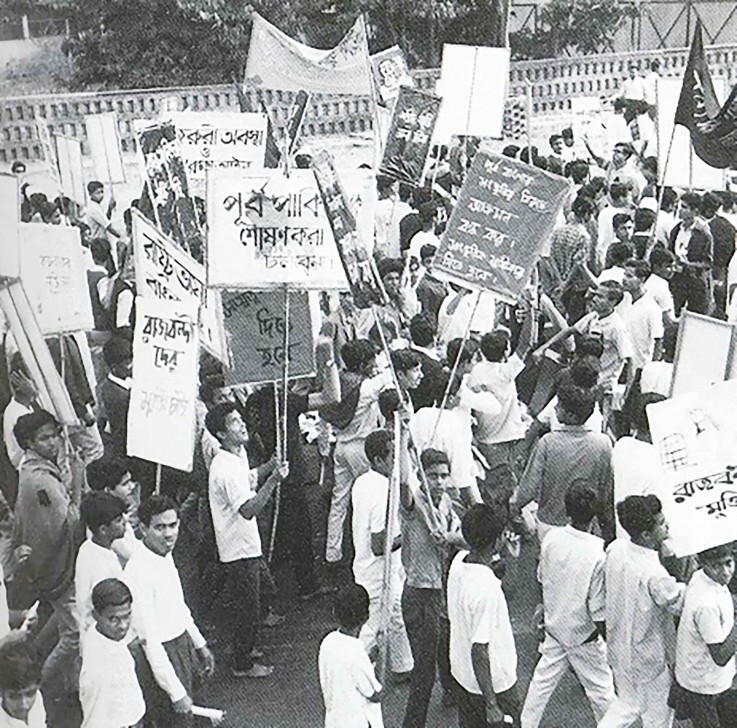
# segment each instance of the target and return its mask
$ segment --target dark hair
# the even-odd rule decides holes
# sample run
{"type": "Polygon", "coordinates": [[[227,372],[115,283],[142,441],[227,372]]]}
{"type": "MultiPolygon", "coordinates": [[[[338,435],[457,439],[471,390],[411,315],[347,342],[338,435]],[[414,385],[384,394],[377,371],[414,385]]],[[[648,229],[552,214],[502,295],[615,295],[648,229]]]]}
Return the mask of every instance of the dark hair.
{"type": "Polygon", "coordinates": [[[398,192],[400,201],[407,202],[411,199],[413,190],[412,186],[404,182],[400,182],[398,192]]]}
{"type": "Polygon", "coordinates": [[[87,190],[90,195],[96,191],[100,189],[104,189],[103,183],[94,180],[87,183],[87,190]]]}
{"type": "Polygon", "coordinates": [[[418,207],[418,213],[420,220],[423,224],[427,224],[433,222],[434,220],[437,208],[437,204],[432,201],[422,203],[418,207]]]}
{"type": "Polygon", "coordinates": [[[630,259],[625,262],[625,267],[632,270],[633,274],[641,281],[646,281],[652,272],[650,266],[645,260],[630,259]]]}
{"type": "Polygon", "coordinates": [[[616,507],[618,517],[622,527],[632,539],[636,539],[644,533],[651,531],[655,524],[656,518],[662,511],[662,505],[660,500],[655,494],[643,495],[632,495],[619,502],[616,507]]]}
{"type": "Polygon", "coordinates": [[[635,232],[645,232],[650,229],[657,219],[657,213],[654,211],[647,208],[638,207],[634,213],[634,228],[635,232]]]}
{"type": "Polygon", "coordinates": [[[447,465],[450,471],[451,466],[450,459],[446,452],[431,448],[423,450],[420,456],[420,461],[423,469],[427,469],[433,466],[442,464],[447,465]]]}
{"type": "Polygon", "coordinates": [[[376,354],[372,343],[367,339],[356,339],[345,343],[341,348],[340,354],[344,365],[347,371],[356,373],[364,366],[375,359],[376,354]]]}
{"type": "Polygon", "coordinates": [[[139,521],[146,526],[150,526],[152,518],[156,515],[164,513],[170,510],[174,510],[178,514],[178,509],[177,505],[169,496],[157,494],[154,494],[140,504],[137,510],[139,521]]]}
{"type": "Polygon", "coordinates": [[[592,488],[588,481],[583,479],[579,479],[574,481],[567,489],[564,497],[566,514],[574,524],[585,524],[590,523],[598,511],[598,500],[596,491],[592,488]]]}
{"type": "Polygon", "coordinates": [[[573,131],[572,127],[566,127],[561,130],[561,135],[562,139],[567,137],[572,139],[573,137],[573,131]]]}
{"type": "Polygon", "coordinates": [[[11,166],[11,173],[16,174],[21,172],[25,172],[27,168],[25,163],[20,160],[15,160],[11,166]]]}
{"type": "MultiPolygon", "coordinates": [[[[622,301],[624,294],[621,284],[613,280],[606,280],[599,284],[599,288],[603,289],[605,292],[608,300],[612,306],[617,306],[622,301]]],[[[631,256],[632,252],[630,248],[628,255],[623,259],[626,260],[631,256]]]]}
{"type": "Polygon", "coordinates": [[[577,218],[584,220],[588,219],[594,214],[596,207],[594,202],[587,196],[583,194],[579,194],[574,200],[571,207],[572,211],[577,218]]]}
{"type": "Polygon", "coordinates": [[[480,348],[483,355],[489,362],[501,362],[505,356],[510,337],[509,332],[502,330],[496,330],[487,333],[482,336],[480,343],[480,348]]]}
{"type": "Polygon", "coordinates": [[[657,71],[660,67],[660,62],[658,59],[654,59],[652,60],[651,60],[649,65],[651,70],[653,71],[657,71]]]}
{"type": "Polygon", "coordinates": [[[661,196],[662,194],[660,207],[662,210],[666,210],[670,209],[674,206],[678,199],[678,194],[673,188],[669,187],[665,187],[662,191],[661,196]]]}
{"type": "Polygon", "coordinates": [[[480,550],[496,543],[503,532],[505,527],[505,520],[500,509],[484,504],[475,504],[468,509],[462,520],[462,534],[465,540],[473,550],[480,550]]]}
{"type": "Polygon", "coordinates": [[[401,276],[404,269],[404,264],[402,260],[398,258],[384,258],[378,262],[377,267],[380,279],[384,279],[389,274],[395,273],[401,276]]]}
{"type": "Polygon", "coordinates": [[[612,266],[622,266],[623,263],[632,257],[633,253],[633,249],[630,244],[620,241],[616,241],[611,244],[607,250],[607,262],[612,266]]]}
{"type": "Polygon", "coordinates": [[[404,349],[393,350],[390,354],[391,362],[395,370],[395,371],[405,373],[421,364],[421,359],[418,353],[412,349],[406,348],[404,349]]]}
{"type": "Polygon", "coordinates": [[[701,210],[702,196],[695,192],[686,192],[681,196],[680,201],[683,206],[684,204],[698,214],[701,210]]]}
{"type": "Polygon", "coordinates": [[[415,345],[427,348],[433,345],[437,331],[437,324],[432,314],[426,313],[421,313],[414,316],[410,321],[409,330],[411,340],[415,345]]]}
{"type": "Polygon", "coordinates": [[[379,410],[381,414],[386,421],[391,421],[394,417],[394,413],[399,409],[401,401],[398,393],[396,389],[386,389],[379,394],[378,401],[379,410]]]}
{"type": "Polygon", "coordinates": [[[103,351],[103,357],[107,366],[111,368],[132,358],[132,349],[130,341],[124,338],[117,336],[113,336],[104,344],[103,351]]]}
{"type": "Polygon", "coordinates": [[[629,188],[627,185],[620,182],[612,182],[609,187],[609,194],[612,200],[622,200],[626,197],[629,192],[629,188]]]}
{"type": "Polygon", "coordinates": [[[394,178],[390,177],[386,175],[379,174],[376,178],[377,191],[382,192],[386,192],[390,190],[395,182],[394,178]]]}
{"type": "Polygon", "coordinates": [[[549,143],[552,147],[553,142],[559,140],[563,141],[562,140],[562,135],[557,133],[555,133],[549,136],[549,143]]]}
{"type": "Polygon", "coordinates": [[[448,366],[452,369],[456,364],[457,359],[459,366],[471,361],[478,350],[479,346],[475,340],[471,339],[466,339],[465,341],[461,338],[452,339],[447,345],[446,350],[446,358],[448,366]]]}
{"type": "Polygon", "coordinates": [[[516,158],[520,150],[520,146],[513,144],[509,144],[504,147],[501,152],[501,155],[507,157],[512,158],[516,158]]]}
{"type": "Polygon", "coordinates": [[[632,144],[628,142],[617,142],[614,146],[614,150],[619,152],[625,154],[628,158],[632,156],[636,153],[634,148],[632,144]]]}
{"type": "Polygon", "coordinates": [[[437,246],[430,243],[426,243],[421,246],[420,251],[420,260],[422,261],[432,257],[436,255],[437,251],[437,246]]]}
{"type": "Polygon", "coordinates": [[[219,433],[225,432],[226,426],[226,419],[233,411],[238,411],[236,405],[231,402],[225,402],[214,406],[208,412],[205,419],[205,425],[207,429],[215,438],[219,440],[219,433]]]}
{"type": "Polygon", "coordinates": [[[10,641],[0,646],[0,690],[11,691],[25,690],[40,685],[41,681],[42,664],[35,657],[35,653],[29,636],[24,639],[10,641]]]}
{"type": "Polygon", "coordinates": [[[706,192],[701,199],[701,212],[706,217],[712,217],[717,213],[722,203],[719,197],[712,192],[706,192]]]}
{"type": "Polygon", "coordinates": [[[96,613],[100,614],[106,608],[112,606],[120,606],[132,603],[133,599],[132,594],[128,586],[122,581],[116,578],[107,578],[98,582],[92,590],[91,597],[92,605],[96,613]]]}
{"type": "Polygon", "coordinates": [[[113,273],[115,269],[114,263],[111,258],[111,249],[110,242],[104,238],[95,238],[90,243],[90,251],[93,261],[98,265],[105,266],[109,273],[113,273]]]}
{"type": "Polygon", "coordinates": [[[722,544],[702,551],[697,554],[697,560],[701,565],[713,563],[723,558],[730,556],[734,557],[734,548],[732,544],[722,544]]]}
{"type": "Polygon", "coordinates": [[[37,410],[21,416],[14,425],[13,434],[20,447],[25,450],[29,449],[36,436],[37,432],[43,427],[49,425],[53,425],[59,428],[59,424],[54,415],[45,410],[37,410]]]}
{"type": "Polygon", "coordinates": [[[653,269],[673,264],[676,259],[674,254],[669,250],[660,245],[656,245],[651,252],[649,258],[649,262],[652,270],[653,269]]]}
{"type": "Polygon", "coordinates": [[[353,583],[342,587],[335,597],[334,602],[334,614],[341,627],[348,629],[355,629],[360,627],[368,621],[370,600],[367,590],[363,586],[353,583]]]}
{"type": "Polygon", "coordinates": [[[603,355],[604,347],[602,340],[599,336],[591,335],[583,335],[576,340],[576,357],[579,358],[586,356],[591,356],[599,359],[603,355]]]}
{"type": "Polygon", "coordinates": [[[213,402],[214,393],[216,389],[221,389],[225,387],[225,376],[221,373],[217,373],[206,376],[208,377],[201,382],[199,388],[199,397],[202,402],[209,404],[213,402]]]}
{"type": "Polygon", "coordinates": [[[114,489],[120,482],[127,473],[130,473],[130,465],[126,458],[117,458],[109,456],[103,456],[103,457],[88,464],[86,468],[87,483],[91,491],[101,491],[114,489]]]}
{"type": "Polygon", "coordinates": [[[599,368],[592,365],[595,361],[597,365],[599,360],[592,357],[587,357],[583,358],[577,358],[571,363],[569,372],[571,383],[578,387],[590,390],[594,388],[598,382],[599,372],[599,368]]]}
{"type": "Polygon", "coordinates": [[[612,219],[612,227],[615,232],[617,228],[623,225],[632,221],[632,216],[628,213],[616,213],[612,219]]]}
{"type": "Polygon", "coordinates": [[[389,457],[392,452],[394,435],[386,429],[380,429],[370,433],[366,438],[364,445],[364,452],[369,463],[373,464],[377,459],[389,457]]]}
{"type": "Polygon", "coordinates": [[[89,530],[94,534],[103,526],[107,525],[122,515],[126,510],[126,505],[122,499],[115,495],[106,491],[92,491],[83,496],[80,506],[80,519],[89,530]]]}
{"type": "Polygon", "coordinates": [[[589,174],[589,163],[583,160],[573,160],[568,166],[568,175],[575,184],[583,184],[586,180],[589,174]]]}
{"type": "Polygon", "coordinates": [[[576,425],[583,425],[591,416],[594,410],[595,402],[595,396],[591,390],[572,384],[564,384],[557,390],[558,401],[561,408],[573,417],[576,425]]]}

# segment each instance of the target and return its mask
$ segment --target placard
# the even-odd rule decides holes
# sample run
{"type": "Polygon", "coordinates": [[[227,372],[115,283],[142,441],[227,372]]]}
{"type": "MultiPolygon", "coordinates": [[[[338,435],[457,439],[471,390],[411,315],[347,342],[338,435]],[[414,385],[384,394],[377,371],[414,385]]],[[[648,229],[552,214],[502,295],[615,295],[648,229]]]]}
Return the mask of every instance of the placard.
{"type": "Polygon", "coordinates": [[[57,190],[61,188],[56,150],[48,125],[42,119],[35,122],[44,160],[47,164],[47,168],[57,190]]]}
{"type": "Polygon", "coordinates": [[[734,414],[737,409],[737,380],[720,383],[648,406],[647,411],[653,443],[657,449],[669,495],[664,510],[670,529],[670,542],[677,556],[692,554],[714,546],[733,541],[737,523],[737,430],[734,414]]]}
{"type": "Polygon", "coordinates": [[[48,335],[92,330],[94,325],[84,257],[78,228],[69,226],[20,223],[20,272],[23,285],[42,333],[48,335]]]}
{"type": "MultiPolygon", "coordinates": [[[[281,381],[283,375],[284,353],[285,297],[284,291],[231,291],[223,293],[223,315],[230,354],[231,366],[226,371],[227,384],[259,383],[281,381]]],[[[289,291],[289,377],[310,376],[315,372],[313,337],[313,327],[308,292],[289,291]]]]}
{"type": "Polygon", "coordinates": [[[261,169],[264,165],[267,120],[266,115],[259,113],[183,112],[171,114],[171,120],[177,130],[177,136],[188,179],[196,190],[204,190],[207,170],[215,168],[228,169],[261,169]]]}
{"type": "Polygon", "coordinates": [[[121,151],[119,133],[116,114],[112,112],[85,116],[85,125],[87,133],[87,139],[93,161],[95,175],[98,181],[114,184],[126,182],[125,171],[121,151]]]}
{"type": "Polygon", "coordinates": [[[347,288],[345,276],[314,175],[311,170],[293,170],[288,178],[281,170],[244,171],[239,174],[217,169],[208,172],[207,200],[208,204],[208,245],[207,270],[209,286],[242,289],[266,289],[288,285],[296,288],[318,290],[347,288]]]}
{"type": "Polygon", "coordinates": [[[19,227],[21,198],[19,180],[16,176],[0,172],[0,209],[2,216],[4,229],[3,234],[0,238],[0,276],[10,278],[18,278],[20,274],[19,227]]]}
{"type": "Polygon", "coordinates": [[[130,455],[188,472],[192,469],[195,430],[195,407],[199,358],[199,342],[197,321],[198,307],[195,301],[169,301],[138,296],[136,300],[136,321],[133,344],[133,370],[127,433],[127,451],[130,455]]]}
{"type": "Polygon", "coordinates": [[[416,186],[420,186],[441,104],[439,97],[411,88],[401,87],[396,101],[381,163],[381,172],[396,179],[416,186]]]}
{"type": "Polygon", "coordinates": [[[475,156],[435,258],[432,270],[446,278],[475,289],[486,289],[509,301],[514,301],[526,284],[543,246],[550,236],[570,188],[568,180],[515,160],[489,152],[479,151],[475,156]]]}
{"type": "Polygon", "coordinates": [[[371,65],[374,81],[380,101],[386,105],[396,99],[402,86],[412,87],[414,82],[408,68],[404,54],[399,46],[395,46],[370,56],[371,65]]]}
{"type": "Polygon", "coordinates": [[[82,145],[80,140],[74,138],[62,136],[55,136],[59,169],[61,190],[63,194],[82,207],[86,204],[86,199],[82,155],[82,145]]]}
{"type": "Polygon", "coordinates": [[[219,292],[206,287],[206,273],[204,267],[166,237],[144,216],[133,208],[132,214],[136,285],[138,294],[145,297],[152,296],[161,300],[193,301],[199,305],[200,342],[209,352],[223,363],[227,363],[227,351],[222,320],[222,306],[219,292]]]}

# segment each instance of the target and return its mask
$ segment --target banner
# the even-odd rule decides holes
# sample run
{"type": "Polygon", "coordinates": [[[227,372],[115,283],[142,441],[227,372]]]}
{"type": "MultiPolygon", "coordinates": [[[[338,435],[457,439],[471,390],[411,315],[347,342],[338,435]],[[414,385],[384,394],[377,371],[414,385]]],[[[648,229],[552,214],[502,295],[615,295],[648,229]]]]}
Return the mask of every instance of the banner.
{"type": "Polygon", "coordinates": [[[487,289],[508,300],[514,301],[525,286],[542,248],[551,233],[570,187],[567,179],[500,155],[479,151],[475,156],[435,258],[433,270],[444,277],[474,289],[487,289]]]}
{"type": "Polygon", "coordinates": [[[188,180],[192,182],[193,186],[204,191],[207,170],[212,168],[233,169],[264,168],[267,118],[259,113],[184,112],[171,115],[171,120],[177,130],[177,137],[188,180]]]}
{"type": "Polygon", "coordinates": [[[345,277],[314,175],[311,170],[294,170],[287,178],[281,170],[244,171],[239,174],[224,170],[210,170],[208,177],[208,245],[207,270],[209,286],[244,289],[267,289],[288,285],[296,288],[317,290],[346,288],[345,277]]]}
{"type": "Polygon", "coordinates": [[[737,430],[733,413],[737,410],[737,381],[729,381],[650,405],[647,409],[653,445],[657,448],[668,491],[664,508],[670,529],[670,542],[677,556],[692,554],[708,548],[733,541],[737,522],[737,430]]]}
{"type": "Polygon", "coordinates": [[[139,150],[143,163],[143,175],[146,180],[156,222],[159,228],[197,261],[202,263],[204,259],[203,240],[194,203],[190,195],[188,180],[175,128],[170,122],[155,122],[137,130],[139,150]]]}
{"type": "Polygon", "coordinates": [[[295,41],[254,11],[245,76],[245,85],[265,88],[325,94],[371,95],[371,83],[367,45],[366,30],[363,17],[359,18],[337,46],[328,50],[316,49],[295,41]]]}
{"type": "Polygon", "coordinates": [[[48,170],[56,189],[60,190],[61,186],[55,145],[47,124],[42,119],[35,122],[43,157],[47,165],[48,170]]]}
{"type": "Polygon", "coordinates": [[[15,175],[0,173],[0,208],[3,212],[3,221],[4,233],[0,239],[0,276],[10,278],[18,278],[20,274],[20,250],[19,231],[21,198],[19,180],[15,175]]]}
{"type": "Polygon", "coordinates": [[[338,176],[329,153],[323,150],[313,160],[313,168],[345,273],[355,304],[359,308],[366,308],[375,303],[381,304],[384,300],[383,290],[370,252],[358,232],[356,218],[353,213],[345,191],[338,176]]]}
{"type": "Polygon", "coordinates": [[[20,223],[19,227],[20,241],[20,269],[21,279],[41,331],[44,336],[90,330],[94,328],[86,271],[86,265],[78,227],[20,223]]]}
{"type": "MultiPolygon", "coordinates": [[[[231,364],[230,368],[225,370],[227,384],[259,383],[281,381],[283,376],[284,354],[285,297],[284,291],[231,291],[223,293],[223,313],[231,364]]],[[[310,311],[309,294],[305,292],[290,291],[289,362],[289,377],[310,376],[315,372],[312,317],[310,311]]]]}
{"type": "Polygon", "coordinates": [[[95,175],[98,181],[114,184],[127,182],[122,158],[117,120],[117,115],[112,112],[85,116],[85,123],[88,143],[93,162],[95,175]]]}
{"type": "Polygon", "coordinates": [[[61,192],[83,208],[86,203],[86,195],[83,168],[82,153],[82,144],[78,139],[62,136],[55,136],[60,177],[61,192]]]}
{"type": "Polygon", "coordinates": [[[168,301],[138,296],[136,300],[136,321],[133,344],[133,370],[128,422],[127,451],[130,455],[188,472],[192,469],[195,430],[195,405],[197,394],[199,351],[196,301],[168,301]]]}
{"type": "Polygon", "coordinates": [[[291,155],[295,150],[299,141],[302,125],[304,121],[311,95],[300,89],[290,110],[289,120],[286,127],[287,149],[287,154],[291,155]]]}
{"type": "Polygon", "coordinates": [[[381,173],[416,186],[420,186],[441,104],[441,98],[411,88],[401,87],[396,101],[381,163],[381,173]]]}
{"type": "Polygon", "coordinates": [[[373,78],[379,100],[386,105],[395,100],[399,94],[402,86],[410,87],[414,86],[414,80],[409,72],[405,57],[399,46],[394,46],[370,57],[373,78]]]}
{"type": "Polygon", "coordinates": [[[151,296],[161,300],[195,302],[199,307],[199,328],[200,342],[209,352],[223,363],[227,363],[227,353],[222,318],[222,306],[219,292],[206,288],[206,273],[204,267],[177,246],[134,208],[132,214],[136,285],[138,295],[145,297],[151,296]]]}

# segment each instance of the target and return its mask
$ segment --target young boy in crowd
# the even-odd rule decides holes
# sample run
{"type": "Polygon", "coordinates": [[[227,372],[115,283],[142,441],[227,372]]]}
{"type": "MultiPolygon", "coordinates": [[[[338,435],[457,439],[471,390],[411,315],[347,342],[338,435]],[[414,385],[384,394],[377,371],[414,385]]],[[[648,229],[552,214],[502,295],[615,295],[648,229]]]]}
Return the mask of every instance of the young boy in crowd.
{"type": "Polygon", "coordinates": [[[369,595],[364,587],[356,584],[351,584],[341,589],[335,598],[334,613],[340,627],[326,636],[321,643],[318,660],[320,681],[325,708],[325,728],[383,728],[380,703],[382,687],[377,680],[373,668],[359,634],[369,617],[369,595]]]}
{"type": "Polygon", "coordinates": [[[132,612],[132,596],[128,587],[117,578],[107,578],[94,585],[91,596],[95,626],[87,631],[82,642],[82,668],[80,678],[80,699],[84,718],[81,728],[126,728],[140,726],[146,707],[136,672],[134,659],[127,645],[132,612]]]}
{"type": "Polygon", "coordinates": [[[675,680],[671,694],[671,703],[679,720],[690,719],[693,728],[727,728],[735,725],[735,695],[728,696],[735,674],[735,653],[737,649],[737,627],[734,598],[727,587],[735,572],[735,560],[733,545],[716,546],[697,555],[701,569],[693,575],[687,587],[677,637],[675,680]]]}
{"type": "Polygon", "coordinates": [[[604,569],[605,557],[603,540],[589,532],[598,509],[596,492],[583,481],[572,483],[566,492],[565,503],[569,526],[552,530],[543,541],[537,575],[542,586],[544,614],[545,638],[540,648],[541,655],[530,684],[521,717],[521,728],[539,728],[548,701],[569,666],[578,678],[588,697],[596,719],[600,720],[615,697],[612,673],[607,663],[606,647],[603,639],[605,615],[604,569]]]}
{"type": "Polygon", "coordinates": [[[90,537],[79,547],[75,568],[75,591],[80,635],[84,635],[93,621],[92,593],[96,584],[105,579],[112,578],[122,578],[123,570],[117,556],[111,547],[114,541],[121,538],[125,531],[124,513],[126,508],[125,504],[120,498],[104,491],[87,493],[81,502],[80,515],[82,521],[90,533],[90,537]]]}
{"type": "Polygon", "coordinates": [[[519,726],[519,701],[516,690],[517,654],[505,596],[499,580],[493,570],[497,545],[505,526],[501,511],[479,503],[467,510],[462,523],[462,534],[471,551],[460,551],[453,559],[448,576],[447,593],[448,614],[450,622],[450,654],[451,672],[458,684],[459,728],[480,728],[503,725],[506,716],[511,716],[514,726],[519,726]]]}
{"type": "Polygon", "coordinates": [[[19,641],[14,634],[0,641],[0,728],[46,728],[47,720],[43,702],[39,691],[41,680],[41,665],[34,659],[28,639],[19,641]]]}

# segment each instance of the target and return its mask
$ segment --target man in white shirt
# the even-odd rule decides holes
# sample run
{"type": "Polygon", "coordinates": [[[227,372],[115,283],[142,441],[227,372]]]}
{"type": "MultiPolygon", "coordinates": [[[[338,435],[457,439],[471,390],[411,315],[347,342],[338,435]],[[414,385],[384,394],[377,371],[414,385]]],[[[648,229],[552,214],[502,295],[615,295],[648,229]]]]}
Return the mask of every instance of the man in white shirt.
{"type": "Polygon", "coordinates": [[[650,276],[650,266],[645,261],[631,260],[625,263],[622,285],[625,292],[630,294],[632,302],[625,314],[624,318],[632,346],[631,366],[635,374],[643,369],[646,364],[661,357],[664,328],[661,310],[654,298],[646,289],[645,285],[650,276]]]}
{"type": "Polygon", "coordinates": [[[634,495],[617,504],[618,519],[630,538],[617,539],[608,547],[605,568],[607,641],[609,660],[617,688],[617,697],[597,728],[627,728],[640,718],[645,726],[653,728],[671,728],[673,721],[673,710],[667,705],[671,681],[672,655],[667,654],[675,639],[674,617],[681,614],[685,587],[670,576],[660,562],[658,552],[668,536],[668,528],[659,498],[655,495],[639,496],[634,495]]]}
{"type": "Polygon", "coordinates": [[[192,721],[192,691],[195,671],[201,671],[206,677],[214,672],[214,657],[193,619],[189,609],[184,600],[180,577],[171,555],[178,537],[179,519],[176,504],[167,496],[153,495],[138,508],[144,548],[137,549],[124,569],[124,580],[133,595],[133,628],[143,642],[143,647],[157,684],[143,686],[149,716],[157,724],[174,728],[189,727],[192,721]],[[194,665],[193,654],[198,664],[194,665]]]}
{"type": "Polygon", "coordinates": [[[631,61],[628,65],[628,78],[624,79],[621,85],[621,97],[626,101],[637,101],[641,102],[645,100],[645,88],[644,79],[637,74],[637,64],[631,61]]]}
{"type": "Polygon", "coordinates": [[[234,652],[233,675],[237,677],[256,678],[268,677],[273,671],[273,667],[256,663],[252,654],[256,646],[257,630],[260,619],[260,579],[262,555],[261,543],[256,517],[269,502],[276,488],[289,472],[285,463],[272,472],[259,489],[252,488],[255,474],[250,468],[245,448],[248,441],[248,431],[234,403],[221,403],[212,408],[206,416],[206,428],[220,443],[220,449],[213,458],[209,473],[209,499],[220,562],[224,565],[227,581],[228,609],[232,622],[232,641],[234,652]]]}
{"type": "Polygon", "coordinates": [[[608,204],[600,210],[597,220],[597,239],[595,257],[599,272],[605,266],[606,252],[610,245],[616,241],[616,237],[613,224],[615,215],[629,212],[631,200],[631,189],[621,181],[612,181],[608,188],[609,198],[608,204]]]}
{"type": "Polygon", "coordinates": [[[352,500],[353,513],[352,528],[355,553],[353,563],[354,581],[366,589],[370,599],[368,620],[361,630],[360,637],[369,655],[376,646],[381,616],[382,593],[386,589],[391,588],[390,624],[388,628],[389,652],[389,665],[394,673],[405,674],[412,670],[413,661],[401,610],[401,596],[404,579],[401,557],[401,532],[398,515],[399,493],[396,499],[396,510],[387,517],[390,483],[394,467],[394,446],[392,434],[386,430],[376,430],[366,438],[365,453],[371,469],[359,477],[353,485],[352,500]],[[388,541],[391,548],[391,584],[384,584],[383,573],[384,553],[388,541]],[[387,522],[391,530],[387,539],[387,522]]]}
{"type": "Polygon", "coordinates": [[[47,718],[40,691],[41,675],[41,668],[32,652],[30,641],[11,644],[3,644],[0,653],[0,728],[47,728],[47,718]]]}
{"type": "Polygon", "coordinates": [[[521,728],[538,728],[548,701],[569,666],[578,678],[588,697],[596,719],[600,720],[615,697],[612,673],[607,663],[606,648],[603,638],[605,614],[604,564],[605,560],[603,540],[589,532],[598,508],[596,492],[584,482],[574,482],[566,492],[565,505],[570,525],[551,530],[543,540],[538,568],[538,578],[542,586],[544,614],[545,638],[540,650],[542,656],[535,669],[521,714],[521,728]]]}
{"type": "Polygon", "coordinates": [[[111,220],[116,204],[112,197],[108,203],[107,208],[103,208],[104,186],[100,181],[90,181],[87,186],[88,193],[90,200],[85,211],[85,221],[90,229],[90,239],[103,238],[108,240],[111,245],[111,254],[116,267],[118,266],[117,247],[113,242],[124,239],[124,235],[116,229],[111,220]]]}
{"type": "Polygon", "coordinates": [[[672,324],[677,321],[676,317],[674,300],[670,288],[670,280],[674,273],[676,262],[675,255],[670,251],[660,247],[655,247],[648,258],[651,269],[651,274],[645,282],[644,288],[655,300],[661,311],[664,325],[672,324]]]}
{"type": "Polygon", "coordinates": [[[462,521],[462,533],[471,550],[459,552],[454,558],[448,575],[447,594],[448,615],[450,623],[450,660],[451,672],[458,684],[459,727],[464,728],[503,724],[506,716],[510,716],[517,726],[519,719],[519,701],[516,690],[517,654],[505,596],[499,581],[492,568],[498,542],[504,530],[504,521],[501,512],[479,503],[468,510],[462,521]]]}
{"type": "Polygon", "coordinates": [[[660,61],[654,58],[650,63],[650,72],[643,78],[644,100],[648,106],[648,113],[654,121],[657,108],[658,84],[660,77],[660,61]]]}

